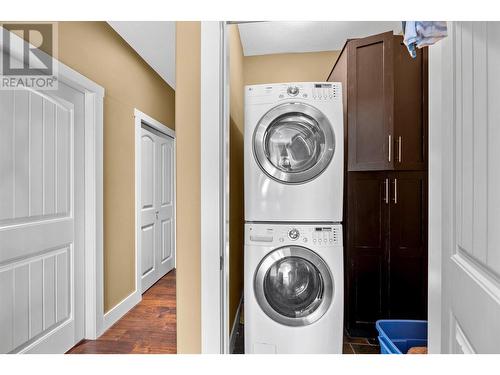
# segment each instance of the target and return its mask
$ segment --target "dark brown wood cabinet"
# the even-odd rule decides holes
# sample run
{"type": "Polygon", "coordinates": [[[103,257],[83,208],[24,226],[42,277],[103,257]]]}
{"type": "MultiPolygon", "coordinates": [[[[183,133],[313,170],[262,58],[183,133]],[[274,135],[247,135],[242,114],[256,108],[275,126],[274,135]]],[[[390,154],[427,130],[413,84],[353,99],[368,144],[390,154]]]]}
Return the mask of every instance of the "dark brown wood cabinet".
{"type": "Polygon", "coordinates": [[[347,167],[349,171],[402,170],[420,170],[426,168],[427,158],[427,49],[419,50],[416,60],[410,57],[404,45],[402,37],[389,32],[347,42],[329,77],[329,81],[342,82],[345,113],[345,120],[349,125],[349,135],[347,139],[347,167]]]}
{"type": "Polygon", "coordinates": [[[330,75],[328,81],[342,82],[345,130],[344,139],[346,154],[344,204],[345,271],[345,326],[352,336],[376,336],[375,321],[379,319],[426,319],[427,303],[427,79],[427,49],[419,50],[416,60],[410,57],[401,37],[389,32],[360,39],[349,40],[344,47],[330,75]]]}
{"type": "Polygon", "coordinates": [[[385,172],[364,172],[362,173],[349,173],[347,183],[351,192],[348,197],[348,219],[349,225],[345,225],[346,232],[345,241],[349,246],[345,246],[346,292],[345,299],[346,327],[352,336],[360,336],[373,335],[374,324],[375,320],[386,315],[388,280],[387,276],[388,222],[388,206],[385,202],[386,196],[387,178],[385,172]]]}
{"type": "Polygon", "coordinates": [[[426,171],[382,172],[348,172],[348,182],[349,187],[346,248],[346,303],[346,318],[348,332],[354,336],[376,335],[374,324],[377,319],[425,319],[427,307],[426,297],[427,283],[427,192],[426,171]]]}
{"type": "Polygon", "coordinates": [[[389,254],[388,261],[389,269],[388,273],[389,297],[388,313],[391,318],[414,319],[426,319],[427,309],[427,180],[427,171],[417,171],[415,172],[393,172],[389,174],[391,196],[388,222],[389,254]]]}

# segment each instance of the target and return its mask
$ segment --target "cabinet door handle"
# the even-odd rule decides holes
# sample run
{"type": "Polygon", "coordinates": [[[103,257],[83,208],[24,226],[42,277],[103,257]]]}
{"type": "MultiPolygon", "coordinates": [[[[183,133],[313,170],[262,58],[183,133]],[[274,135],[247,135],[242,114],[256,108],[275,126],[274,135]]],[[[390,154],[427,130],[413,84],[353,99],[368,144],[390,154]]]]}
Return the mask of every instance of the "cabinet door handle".
{"type": "Polygon", "coordinates": [[[385,196],[384,200],[386,204],[389,204],[389,180],[387,177],[385,180],[385,196]]]}
{"type": "Polygon", "coordinates": [[[395,177],[394,182],[394,196],[393,201],[394,199],[394,204],[397,204],[397,180],[395,177]]]}
{"type": "Polygon", "coordinates": [[[388,138],[388,162],[391,162],[392,150],[392,137],[389,133],[388,138]]]}
{"type": "Polygon", "coordinates": [[[400,135],[398,138],[398,162],[401,163],[402,161],[402,138],[400,135]]]}

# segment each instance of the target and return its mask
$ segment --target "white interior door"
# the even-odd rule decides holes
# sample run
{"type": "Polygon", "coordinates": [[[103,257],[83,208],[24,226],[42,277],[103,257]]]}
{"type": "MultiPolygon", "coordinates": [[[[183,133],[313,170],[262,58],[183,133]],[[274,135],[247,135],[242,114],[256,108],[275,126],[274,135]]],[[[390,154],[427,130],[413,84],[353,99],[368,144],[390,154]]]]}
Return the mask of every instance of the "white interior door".
{"type": "Polygon", "coordinates": [[[451,28],[449,37],[443,41],[442,72],[444,78],[442,87],[443,109],[443,181],[442,194],[443,200],[442,295],[441,349],[445,353],[500,353],[500,119],[500,22],[454,22],[449,24],[451,28]]]}
{"type": "Polygon", "coordinates": [[[0,91],[0,353],[19,352],[63,353],[84,337],[84,253],[83,243],[84,177],[83,173],[84,111],[84,95],[59,81],[59,90],[42,93],[28,90],[0,91]]]}
{"type": "Polygon", "coordinates": [[[141,280],[142,292],[144,292],[163,276],[175,267],[175,257],[174,188],[174,139],[148,126],[143,124],[141,131],[141,252],[141,280]]]}

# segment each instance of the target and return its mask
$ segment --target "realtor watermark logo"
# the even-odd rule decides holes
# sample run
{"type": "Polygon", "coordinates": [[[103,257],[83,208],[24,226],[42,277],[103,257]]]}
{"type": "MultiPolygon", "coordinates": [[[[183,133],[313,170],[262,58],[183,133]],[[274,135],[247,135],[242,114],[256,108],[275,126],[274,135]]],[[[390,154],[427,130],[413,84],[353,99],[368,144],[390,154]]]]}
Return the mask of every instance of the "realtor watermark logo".
{"type": "Polygon", "coordinates": [[[58,88],[57,69],[57,28],[57,23],[47,22],[18,22],[14,23],[1,23],[0,44],[2,48],[2,56],[0,62],[0,90],[6,90],[30,88],[37,90],[54,90],[58,88]]]}

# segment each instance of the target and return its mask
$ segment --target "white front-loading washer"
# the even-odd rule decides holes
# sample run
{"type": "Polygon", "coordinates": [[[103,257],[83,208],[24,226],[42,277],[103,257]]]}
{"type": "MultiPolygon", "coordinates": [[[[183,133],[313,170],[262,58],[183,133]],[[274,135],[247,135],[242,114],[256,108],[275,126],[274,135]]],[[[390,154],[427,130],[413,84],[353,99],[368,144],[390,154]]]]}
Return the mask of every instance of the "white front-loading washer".
{"type": "Polygon", "coordinates": [[[245,353],[324,353],[341,354],[343,338],[343,259],[342,226],[338,224],[303,224],[283,223],[279,224],[247,223],[245,227],[244,303],[245,317],[245,353]]]}
{"type": "Polygon", "coordinates": [[[244,174],[245,178],[245,221],[250,222],[274,221],[283,222],[342,222],[344,146],[342,91],[340,83],[322,82],[324,83],[291,83],[245,86],[245,95],[244,174]]]}

